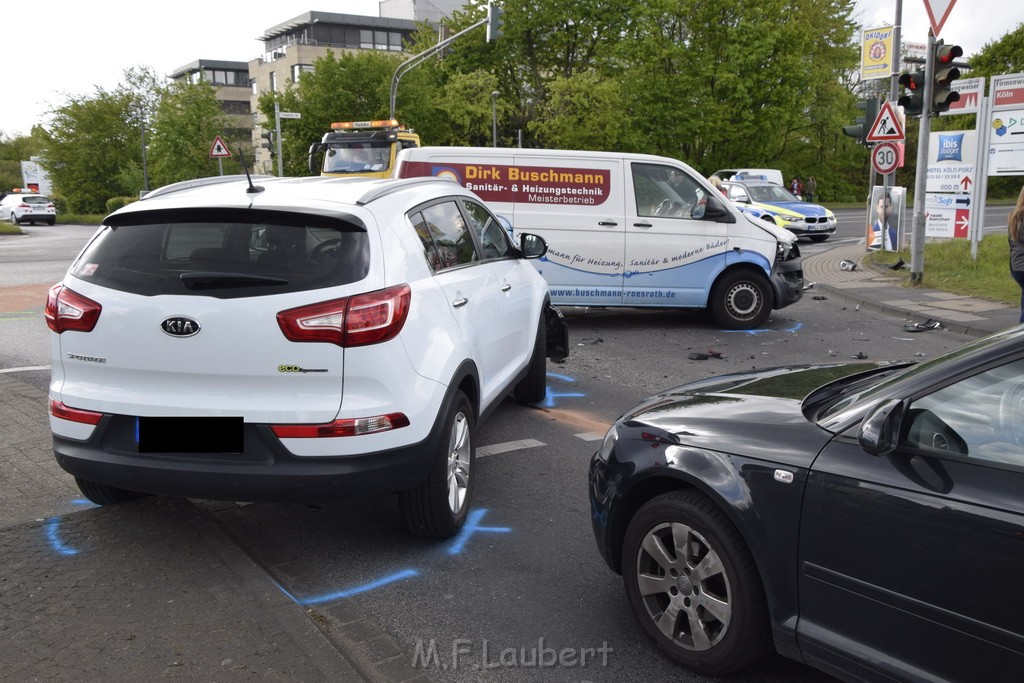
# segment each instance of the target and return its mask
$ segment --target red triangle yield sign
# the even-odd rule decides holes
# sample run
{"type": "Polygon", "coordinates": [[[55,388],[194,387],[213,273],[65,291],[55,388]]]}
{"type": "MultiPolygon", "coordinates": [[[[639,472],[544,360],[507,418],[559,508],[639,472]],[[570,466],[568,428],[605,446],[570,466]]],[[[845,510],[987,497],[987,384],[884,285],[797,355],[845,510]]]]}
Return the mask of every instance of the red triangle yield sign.
{"type": "Polygon", "coordinates": [[[869,142],[901,141],[905,139],[905,132],[898,116],[890,101],[885,101],[882,106],[864,141],[869,142]]]}
{"type": "Polygon", "coordinates": [[[949,15],[956,0],[924,0],[924,2],[932,28],[932,36],[938,37],[941,29],[949,15]]]}

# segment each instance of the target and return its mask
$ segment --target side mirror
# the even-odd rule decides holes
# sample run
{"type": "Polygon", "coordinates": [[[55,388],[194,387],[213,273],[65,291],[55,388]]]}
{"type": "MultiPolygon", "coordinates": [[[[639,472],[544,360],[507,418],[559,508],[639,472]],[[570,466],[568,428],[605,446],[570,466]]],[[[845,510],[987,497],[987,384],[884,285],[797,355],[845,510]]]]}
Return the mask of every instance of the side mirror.
{"type": "Polygon", "coordinates": [[[526,233],[520,235],[519,247],[524,258],[529,259],[534,259],[539,258],[545,255],[548,247],[544,239],[537,235],[526,233]]]}
{"type": "Polygon", "coordinates": [[[858,441],[864,451],[874,456],[885,456],[895,451],[899,437],[904,410],[902,401],[898,399],[889,399],[878,404],[865,416],[858,432],[858,441]]]}

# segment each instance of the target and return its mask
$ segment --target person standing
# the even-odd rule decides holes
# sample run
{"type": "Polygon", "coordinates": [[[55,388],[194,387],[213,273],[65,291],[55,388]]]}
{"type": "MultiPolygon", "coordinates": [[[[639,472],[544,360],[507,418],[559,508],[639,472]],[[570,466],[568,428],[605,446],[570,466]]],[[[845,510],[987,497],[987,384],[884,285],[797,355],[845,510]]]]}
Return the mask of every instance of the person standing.
{"type": "Polygon", "coordinates": [[[1010,251],[1010,267],[1011,275],[1022,289],[1020,323],[1024,323],[1024,187],[1022,187],[1014,208],[1010,211],[1008,221],[1008,235],[1010,251]]]}
{"type": "Polygon", "coordinates": [[[805,185],[806,192],[806,196],[805,200],[810,203],[813,203],[816,192],[816,181],[813,176],[809,176],[805,185]]]}
{"type": "Polygon", "coordinates": [[[794,177],[791,182],[789,188],[792,194],[795,195],[799,201],[802,197],[803,186],[798,176],[794,177]]]}

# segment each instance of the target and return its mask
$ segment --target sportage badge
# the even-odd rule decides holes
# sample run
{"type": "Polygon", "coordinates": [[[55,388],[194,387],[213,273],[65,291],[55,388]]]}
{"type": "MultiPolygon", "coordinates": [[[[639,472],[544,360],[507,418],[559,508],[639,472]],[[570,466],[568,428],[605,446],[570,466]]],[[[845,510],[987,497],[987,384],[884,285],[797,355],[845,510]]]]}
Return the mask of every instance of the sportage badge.
{"type": "Polygon", "coordinates": [[[172,336],[181,337],[189,337],[193,336],[199,332],[201,328],[200,324],[196,321],[186,317],[171,317],[164,320],[161,324],[161,329],[166,333],[172,336]]]}

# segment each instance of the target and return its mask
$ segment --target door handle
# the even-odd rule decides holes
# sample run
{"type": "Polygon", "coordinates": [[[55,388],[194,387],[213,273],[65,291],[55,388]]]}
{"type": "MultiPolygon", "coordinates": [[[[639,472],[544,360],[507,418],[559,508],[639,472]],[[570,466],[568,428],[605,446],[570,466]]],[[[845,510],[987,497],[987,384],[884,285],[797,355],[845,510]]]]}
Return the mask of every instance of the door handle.
{"type": "Polygon", "coordinates": [[[612,221],[608,220],[603,220],[605,221],[599,221],[598,225],[612,227],[617,226],[617,222],[612,221]]]}
{"type": "Polygon", "coordinates": [[[468,302],[468,298],[461,297],[452,301],[453,307],[457,308],[465,306],[468,302]]]}
{"type": "Polygon", "coordinates": [[[635,226],[633,227],[648,228],[652,227],[654,226],[650,223],[646,222],[639,222],[632,224],[635,226]]]}
{"type": "Polygon", "coordinates": [[[507,292],[511,290],[512,289],[512,285],[507,283],[505,283],[501,285],[501,291],[503,292],[507,292]]]}

